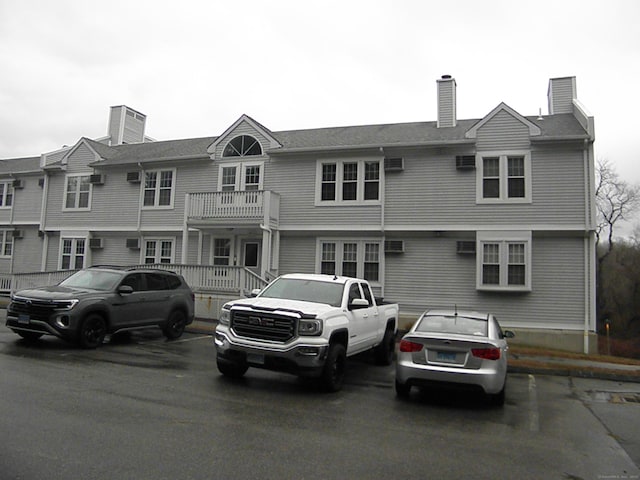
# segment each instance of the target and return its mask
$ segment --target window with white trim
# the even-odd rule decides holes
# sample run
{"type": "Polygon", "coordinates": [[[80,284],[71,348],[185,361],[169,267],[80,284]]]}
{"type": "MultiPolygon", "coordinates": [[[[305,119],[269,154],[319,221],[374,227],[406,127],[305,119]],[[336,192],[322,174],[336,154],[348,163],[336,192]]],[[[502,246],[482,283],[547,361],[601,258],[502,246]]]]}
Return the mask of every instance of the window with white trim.
{"type": "Polygon", "coordinates": [[[380,265],[381,260],[380,253],[380,242],[361,240],[355,241],[333,240],[318,240],[318,260],[317,271],[324,274],[336,275],[363,278],[371,282],[378,282],[381,280],[380,275],[381,270],[380,265]]]}
{"type": "Polygon", "coordinates": [[[167,170],[149,170],[145,171],[143,201],[143,207],[150,208],[171,208],[173,205],[175,186],[175,181],[176,169],[169,169],[167,170]]]}
{"type": "Polygon", "coordinates": [[[243,204],[254,204],[258,203],[260,195],[258,192],[263,189],[263,162],[245,162],[220,165],[218,187],[219,192],[234,192],[239,191],[256,193],[235,194],[231,193],[226,194],[222,194],[221,203],[226,204],[240,203],[243,204]]]}
{"type": "Polygon", "coordinates": [[[381,189],[380,160],[328,161],[318,161],[316,178],[316,205],[347,204],[360,203],[379,202],[381,189]]]}
{"type": "Polygon", "coordinates": [[[90,206],[92,186],[90,182],[90,175],[80,174],[71,174],[66,176],[65,189],[65,196],[64,209],[69,210],[89,210],[90,206]]]}
{"type": "Polygon", "coordinates": [[[86,238],[61,238],[60,270],[72,270],[84,268],[86,252],[86,238]]]}
{"type": "Polygon", "coordinates": [[[531,287],[531,232],[478,232],[477,279],[477,288],[483,290],[502,290],[529,291],[531,287]]]}
{"type": "Polygon", "coordinates": [[[234,157],[257,156],[262,155],[262,149],[258,140],[252,136],[246,135],[241,135],[233,138],[225,147],[223,151],[223,157],[234,157]]]}
{"type": "Polygon", "coordinates": [[[531,203],[531,169],[529,152],[516,151],[514,152],[486,152],[478,153],[477,166],[477,203],[531,203]]]}
{"type": "Polygon", "coordinates": [[[0,182],[0,208],[7,207],[12,207],[12,202],[14,191],[13,187],[12,182],[0,182]]]}
{"type": "Polygon", "coordinates": [[[7,257],[11,257],[13,250],[13,230],[2,230],[0,233],[0,256],[7,257]]]}
{"type": "Polygon", "coordinates": [[[231,240],[228,238],[215,238],[213,246],[213,265],[218,266],[226,266],[231,265],[231,240]]]}
{"type": "Polygon", "coordinates": [[[157,264],[164,263],[169,264],[174,263],[174,239],[144,239],[144,253],[143,264],[157,264]]]}

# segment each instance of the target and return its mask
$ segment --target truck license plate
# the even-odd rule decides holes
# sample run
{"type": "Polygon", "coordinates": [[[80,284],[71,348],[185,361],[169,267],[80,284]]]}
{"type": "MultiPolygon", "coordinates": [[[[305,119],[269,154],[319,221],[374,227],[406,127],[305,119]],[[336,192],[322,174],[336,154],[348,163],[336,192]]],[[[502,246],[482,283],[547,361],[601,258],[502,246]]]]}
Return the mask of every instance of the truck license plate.
{"type": "Polygon", "coordinates": [[[451,362],[455,362],[456,360],[456,353],[452,352],[437,352],[437,357],[436,357],[438,361],[451,362]]]}
{"type": "Polygon", "coordinates": [[[256,364],[260,365],[264,365],[265,361],[265,356],[262,354],[249,354],[248,353],[247,358],[248,363],[256,364]]]}
{"type": "Polygon", "coordinates": [[[18,323],[23,324],[29,324],[30,322],[30,316],[27,314],[19,314],[18,319],[18,323]]]}

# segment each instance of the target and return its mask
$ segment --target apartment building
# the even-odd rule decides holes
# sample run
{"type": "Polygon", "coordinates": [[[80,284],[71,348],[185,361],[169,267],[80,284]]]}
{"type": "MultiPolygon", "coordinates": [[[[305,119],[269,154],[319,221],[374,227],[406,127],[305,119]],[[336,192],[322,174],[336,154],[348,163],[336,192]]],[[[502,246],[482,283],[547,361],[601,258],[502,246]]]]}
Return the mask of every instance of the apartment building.
{"type": "Polygon", "coordinates": [[[444,76],[436,81],[437,109],[435,121],[273,132],[246,114],[212,137],[155,141],[145,135],[146,115],[125,106],[111,107],[106,137],[95,139],[81,137],[73,145],[35,157],[0,160],[0,271],[6,274],[65,271],[95,264],[153,264],[180,268],[201,297],[201,314],[215,316],[220,303],[261,285],[280,274],[293,272],[326,273],[368,278],[379,295],[399,303],[407,323],[427,307],[455,306],[490,311],[522,338],[578,350],[593,350],[595,318],[594,122],[577,99],[576,77],[553,78],[548,82],[548,115],[524,116],[502,102],[481,119],[457,119],[455,78],[444,76]]]}

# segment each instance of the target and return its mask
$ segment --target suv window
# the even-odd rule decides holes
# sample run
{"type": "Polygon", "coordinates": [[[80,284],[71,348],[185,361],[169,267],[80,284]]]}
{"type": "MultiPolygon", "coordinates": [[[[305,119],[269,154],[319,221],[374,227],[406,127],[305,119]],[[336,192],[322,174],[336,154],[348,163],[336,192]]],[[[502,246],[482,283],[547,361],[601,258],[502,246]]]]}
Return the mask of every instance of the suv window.
{"type": "Polygon", "coordinates": [[[167,275],[166,278],[168,284],[168,288],[173,290],[179,288],[182,284],[181,280],[176,276],[172,275],[167,275]]]}
{"type": "Polygon", "coordinates": [[[146,273],[145,275],[147,283],[147,290],[167,290],[168,288],[167,276],[163,274],[154,272],[155,273],[146,273]]]}
{"type": "Polygon", "coordinates": [[[144,280],[141,273],[134,273],[126,276],[124,280],[122,281],[121,286],[128,286],[132,287],[134,292],[144,290],[144,280]]]}

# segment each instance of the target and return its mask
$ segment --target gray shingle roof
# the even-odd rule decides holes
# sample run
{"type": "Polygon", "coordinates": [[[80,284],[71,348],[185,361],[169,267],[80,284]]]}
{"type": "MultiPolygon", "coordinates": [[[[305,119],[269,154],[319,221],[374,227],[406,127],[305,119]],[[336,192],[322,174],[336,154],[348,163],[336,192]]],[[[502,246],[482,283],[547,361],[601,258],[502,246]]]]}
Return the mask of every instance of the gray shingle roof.
{"type": "MultiPolygon", "coordinates": [[[[465,133],[481,119],[458,120],[456,127],[438,128],[436,122],[422,122],[353,126],[271,132],[274,137],[281,143],[282,148],[270,150],[270,154],[311,150],[329,150],[355,148],[439,144],[473,142],[465,138],[465,133]]],[[[204,137],[202,138],[183,139],[111,146],[86,138],[82,139],[95,150],[102,159],[92,166],[112,166],[150,162],[195,159],[209,159],[207,148],[219,137],[204,137]]],[[[587,133],[572,114],[546,116],[542,121],[535,116],[525,117],[541,129],[541,134],[538,139],[588,138],[587,133]]],[[[22,170],[38,169],[39,157],[0,161],[0,172],[4,172],[2,163],[11,162],[24,162],[22,170]]]]}

